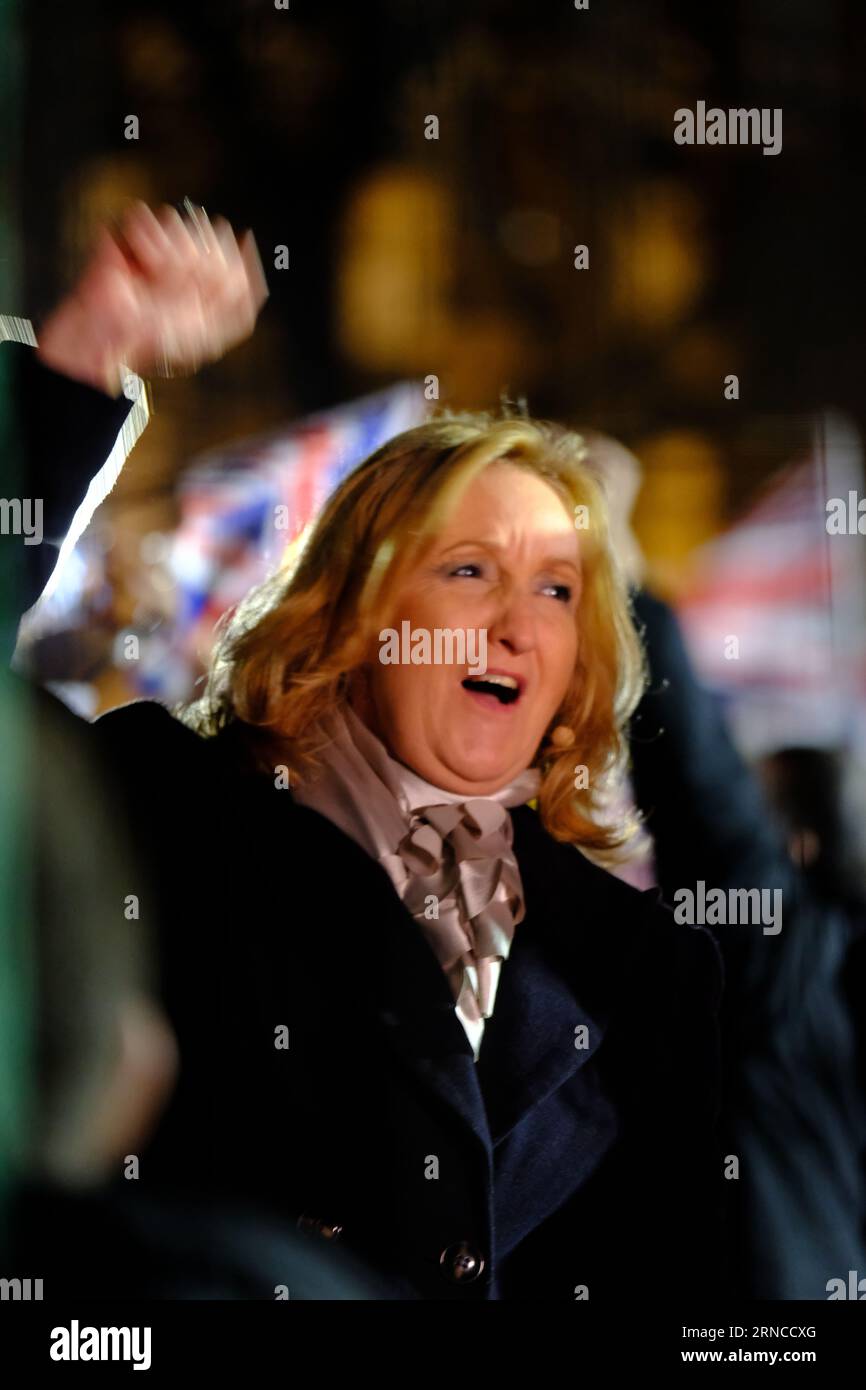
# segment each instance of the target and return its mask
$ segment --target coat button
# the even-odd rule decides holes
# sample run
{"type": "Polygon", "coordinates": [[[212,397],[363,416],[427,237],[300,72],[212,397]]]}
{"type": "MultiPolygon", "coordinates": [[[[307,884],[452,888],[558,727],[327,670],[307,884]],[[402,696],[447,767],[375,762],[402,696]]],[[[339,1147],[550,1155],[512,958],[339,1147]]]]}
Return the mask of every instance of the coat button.
{"type": "Polygon", "coordinates": [[[453,1283],[469,1283],[478,1278],[484,1268],[485,1262],[479,1250],[468,1242],[464,1241],[450,1246],[441,1252],[440,1265],[446,1277],[453,1283]]]}
{"type": "Polygon", "coordinates": [[[302,1214],[297,1221],[297,1229],[306,1233],[317,1235],[326,1240],[337,1240],[343,1232],[342,1225],[328,1221],[322,1218],[306,1214],[302,1214]]]}

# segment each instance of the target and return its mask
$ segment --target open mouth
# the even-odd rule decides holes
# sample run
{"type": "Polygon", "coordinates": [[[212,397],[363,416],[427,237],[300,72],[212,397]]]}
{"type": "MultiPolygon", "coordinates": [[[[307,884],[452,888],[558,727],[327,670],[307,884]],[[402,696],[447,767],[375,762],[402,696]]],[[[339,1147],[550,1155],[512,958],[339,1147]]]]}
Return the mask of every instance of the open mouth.
{"type": "Polygon", "coordinates": [[[515,704],[521,694],[522,686],[516,677],[488,673],[483,676],[475,677],[468,677],[462,681],[463,688],[469,693],[504,706],[515,704]]]}

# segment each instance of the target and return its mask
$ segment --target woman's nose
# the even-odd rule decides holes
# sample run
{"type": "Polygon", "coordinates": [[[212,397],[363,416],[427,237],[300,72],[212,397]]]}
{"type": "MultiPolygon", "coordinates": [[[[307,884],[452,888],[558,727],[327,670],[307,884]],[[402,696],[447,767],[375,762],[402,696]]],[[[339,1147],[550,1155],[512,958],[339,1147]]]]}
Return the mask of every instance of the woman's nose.
{"type": "Polygon", "coordinates": [[[500,644],[516,654],[529,650],[535,645],[536,637],[535,624],[531,601],[528,596],[512,594],[503,598],[488,624],[488,647],[500,644]]]}

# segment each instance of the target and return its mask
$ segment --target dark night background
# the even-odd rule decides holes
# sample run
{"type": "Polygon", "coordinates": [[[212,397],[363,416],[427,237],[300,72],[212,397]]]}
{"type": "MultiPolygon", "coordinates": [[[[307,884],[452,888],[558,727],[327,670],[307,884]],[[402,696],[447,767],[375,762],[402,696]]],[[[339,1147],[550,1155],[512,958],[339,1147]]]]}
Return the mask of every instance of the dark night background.
{"type": "Polygon", "coordinates": [[[256,233],[272,292],[253,342],[194,380],[157,385],[155,418],[109,506],[134,532],[165,524],[175,477],[194,453],[403,378],[437,373],[446,404],[493,406],[502,392],[526,397],[532,413],[605,428],[636,447],[647,466],[645,548],[675,579],[677,558],[715,532],[768,474],[803,447],[811,411],[835,404],[866,425],[862,394],[864,283],[860,210],[863,173],[866,16],[854,1],[758,0],[716,6],[643,0],[593,0],[587,12],[564,0],[531,4],[502,0],[372,0],[368,4],[292,3],[288,11],[261,0],[191,0],[184,4],[83,1],[74,5],[23,3],[18,187],[20,276],[6,310],[38,320],[71,282],[96,222],[139,195],[154,205],[188,196],[256,233]],[[672,140],[675,109],[708,105],[783,108],[783,151],[766,157],[759,146],[679,146],[672,140]],[[590,269],[574,270],[572,247],[588,244],[590,269]],[[724,399],[724,377],[739,375],[740,400],[724,399]],[[277,245],[290,247],[290,270],[273,268],[277,245]],[[424,119],[439,116],[439,140],[424,139],[424,119]],[[123,138],[129,114],[140,119],[140,139],[123,138]]]}
{"type": "MultiPolygon", "coordinates": [[[[406,180],[428,178],[441,192],[453,230],[447,309],[456,319],[503,315],[516,342],[506,358],[509,379],[544,413],[626,416],[638,429],[677,422],[736,432],[712,373],[738,370],[749,411],[798,410],[832,400],[860,409],[863,246],[859,212],[864,148],[864,15],[858,4],[773,0],[715,6],[622,0],[577,12],[570,3],[416,2],[320,5],[294,0],[288,12],[260,0],[174,3],[25,4],[22,213],[27,303],[38,314],[62,291],[79,246],[77,221],[100,210],[92,204],[147,190],[158,200],[190,195],[255,230],[261,246],[290,243],[292,270],[272,273],[267,331],[245,377],[259,378],[271,410],[314,407],[338,399],[376,375],[375,367],[352,359],[341,343],[334,284],[348,248],[339,237],[350,200],[387,169],[406,180]],[[745,147],[678,147],[672,140],[673,110],[701,98],[710,105],[783,107],[785,147],[775,158],[745,147]],[[535,209],[552,219],[551,246],[510,248],[502,226],[511,213],[535,209]],[[580,239],[590,245],[590,273],[573,272],[569,248],[580,239]],[[683,304],[684,287],[655,288],[660,273],[697,282],[683,304]],[[441,118],[439,141],[424,139],[423,118],[431,111],[441,118]],[[127,113],[139,115],[140,140],[123,139],[127,113]],[[647,276],[658,301],[653,314],[644,304],[647,276]]],[[[454,373],[462,399],[477,398],[467,363],[454,373]]],[[[487,397],[491,386],[482,368],[478,388],[487,397]]]]}

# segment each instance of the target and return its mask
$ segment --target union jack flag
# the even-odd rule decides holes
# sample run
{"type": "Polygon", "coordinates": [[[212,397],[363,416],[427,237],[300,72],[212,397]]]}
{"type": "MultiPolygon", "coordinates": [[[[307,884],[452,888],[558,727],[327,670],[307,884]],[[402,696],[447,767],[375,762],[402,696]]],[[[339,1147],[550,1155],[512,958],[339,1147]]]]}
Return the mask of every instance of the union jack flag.
{"type": "Polygon", "coordinates": [[[142,693],[174,699],[185,698],[206,661],[218,618],[283,562],[286,549],[301,538],[332,491],[361,461],[387,440],[426,419],[429,408],[420,383],[408,382],[311,416],[290,427],[198,456],[185,471],[179,488],[180,522],[172,539],[169,568],[177,592],[173,630],[162,633],[162,648],[140,664],[139,683],[142,693]]]}
{"type": "Polygon", "coordinates": [[[755,756],[785,746],[831,747],[866,741],[866,536],[828,533],[828,501],[864,491],[861,441],[845,418],[828,414],[817,419],[810,455],[775,477],[740,522],[697,554],[694,574],[678,607],[697,668],[706,683],[724,697],[740,746],[755,756]]]}

